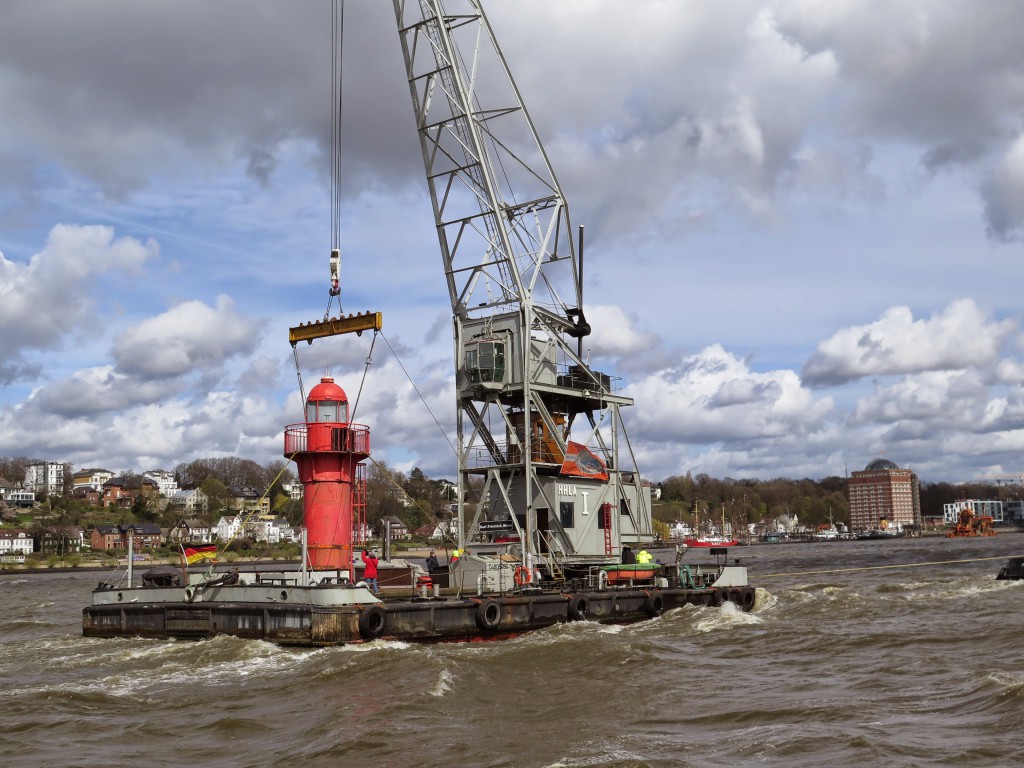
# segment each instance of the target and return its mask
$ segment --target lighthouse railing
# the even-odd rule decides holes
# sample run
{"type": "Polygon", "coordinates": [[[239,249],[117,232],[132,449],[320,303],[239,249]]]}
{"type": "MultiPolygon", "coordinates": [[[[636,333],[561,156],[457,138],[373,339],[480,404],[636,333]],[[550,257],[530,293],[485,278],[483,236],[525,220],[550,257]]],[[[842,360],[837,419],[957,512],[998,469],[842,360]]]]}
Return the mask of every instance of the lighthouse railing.
{"type": "Polygon", "coordinates": [[[317,423],[315,424],[297,424],[286,427],[284,437],[284,454],[288,456],[293,454],[311,451],[322,452],[337,452],[363,454],[370,454],[370,428],[363,424],[317,423]],[[314,430],[316,437],[311,441],[309,437],[310,427],[314,430]]]}

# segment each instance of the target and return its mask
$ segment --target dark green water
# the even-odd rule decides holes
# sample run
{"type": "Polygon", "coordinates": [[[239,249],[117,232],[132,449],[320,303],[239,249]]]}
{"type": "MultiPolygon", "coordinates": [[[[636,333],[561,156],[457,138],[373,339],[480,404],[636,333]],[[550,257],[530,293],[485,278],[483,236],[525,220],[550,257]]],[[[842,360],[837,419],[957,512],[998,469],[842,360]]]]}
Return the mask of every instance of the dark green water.
{"type": "Polygon", "coordinates": [[[227,638],[195,643],[81,638],[81,611],[99,577],[94,574],[0,575],[0,766],[25,766],[566,766],[1010,766],[1024,757],[1024,582],[995,582],[1004,557],[1024,554],[1024,534],[981,540],[914,540],[754,546],[736,549],[759,589],[757,605],[750,615],[723,609],[679,609],[649,622],[620,628],[575,622],[502,643],[417,646],[386,642],[348,648],[296,651],[227,638]],[[769,575],[990,557],[998,560],[790,576],[769,575]]]}

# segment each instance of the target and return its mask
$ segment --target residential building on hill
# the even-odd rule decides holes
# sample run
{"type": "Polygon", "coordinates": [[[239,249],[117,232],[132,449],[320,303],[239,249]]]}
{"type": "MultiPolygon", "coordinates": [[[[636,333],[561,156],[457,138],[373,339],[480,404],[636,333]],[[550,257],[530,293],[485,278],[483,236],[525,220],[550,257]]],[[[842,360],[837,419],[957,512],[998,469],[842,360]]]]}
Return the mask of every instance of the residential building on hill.
{"type": "Polygon", "coordinates": [[[102,498],[102,492],[94,488],[90,485],[84,485],[74,489],[72,493],[72,498],[85,502],[94,506],[99,506],[102,498]]]}
{"type": "Polygon", "coordinates": [[[175,490],[167,494],[168,504],[169,508],[188,514],[208,510],[208,496],[200,489],[196,488],[191,490],[175,490]]]}
{"type": "Polygon", "coordinates": [[[46,528],[38,535],[36,543],[39,551],[67,555],[81,552],[85,547],[85,538],[83,530],[75,526],[51,526],[46,528]]]}
{"type": "Polygon", "coordinates": [[[378,527],[379,536],[383,538],[387,529],[391,540],[404,539],[411,539],[412,533],[408,527],[401,519],[394,515],[388,515],[381,518],[378,527]]]}
{"type": "Polygon", "coordinates": [[[210,525],[194,518],[179,520],[169,531],[168,538],[171,542],[185,544],[208,544],[213,540],[214,530],[210,525]]]}
{"type": "Polygon", "coordinates": [[[115,472],[100,468],[84,468],[74,473],[73,474],[73,491],[88,487],[100,492],[104,484],[115,476],[115,472]]]}
{"type": "Polygon", "coordinates": [[[230,496],[226,503],[229,509],[241,512],[249,512],[256,511],[264,515],[270,513],[270,499],[264,496],[260,490],[250,487],[231,487],[230,496]]]}
{"type": "Polygon", "coordinates": [[[166,470],[159,469],[144,471],[143,477],[150,479],[157,485],[160,495],[167,497],[173,492],[180,489],[173,473],[166,470]]]}
{"type": "Polygon", "coordinates": [[[0,529],[0,562],[4,562],[4,558],[9,558],[31,554],[35,551],[34,541],[32,535],[27,531],[19,529],[0,529]]]}
{"type": "Polygon", "coordinates": [[[157,484],[151,479],[136,475],[112,478],[103,484],[102,506],[107,507],[115,506],[120,507],[131,507],[136,497],[141,494],[145,497],[150,498],[158,496],[159,492],[157,484]]]}
{"type": "Polygon", "coordinates": [[[24,487],[35,493],[45,492],[49,495],[63,495],[64,491],[65,471],[65,465],[60,462],[45,462],[27,466],[25,470],[25,476],[24,487]]]}
{"type": "Polygon", "coordinates": [[[217,542],[227,542],[238,537],[241,534],[243,518],[242,516],[221,516],[217,523],[215,529],[217,542]]]}
{"type": "Polygon", "coordinates": [[[894,462],[880,458],[872,461],[861,471],[852,472],[848,482],[851,530],[855,532],[895,526],[902,529],[921,530],[921,514],[919,480],[911,470],[898,467],[894,462]]]}
{"type": "Polygon", "coordinates": [[[282,491],[288,495],[291,499],[300,500],[303,498],[304,486],[301,482],[295,481],[297,482],[285,482],[281,484],[282,491]]]}
{"type": "Polygon", "coordinates": [[[274,544],[287,541],[295,542],[299,540],[299,531],[293,528],[286,519],[252,514],[250,515],[222,516],[219,520],[216,527],[216,535],[218,542],[225,543],[241,537],[245,537],[257,542],[262,542],[274,544]]]}
{"type": "Polygon", "coordinates": [[[133,547],[135,551],[140,551],[146,547],[155,548],[160,546],[162,542],[162,532],[158,525],[151,523],[134,523],[130,524],[109,524],[97,525],[90,533],[90,544],[93,550],[114,550],[127,549],[129,540],[133,540],[133,547]]]}
{"type": "Polygon", "coordinates": [[[30,507],[34,505],[35,501],[35,494],[31,491],[24,488],[19,484],[11,483],[0,477],[0,500],[11,507],[30,507]]]}

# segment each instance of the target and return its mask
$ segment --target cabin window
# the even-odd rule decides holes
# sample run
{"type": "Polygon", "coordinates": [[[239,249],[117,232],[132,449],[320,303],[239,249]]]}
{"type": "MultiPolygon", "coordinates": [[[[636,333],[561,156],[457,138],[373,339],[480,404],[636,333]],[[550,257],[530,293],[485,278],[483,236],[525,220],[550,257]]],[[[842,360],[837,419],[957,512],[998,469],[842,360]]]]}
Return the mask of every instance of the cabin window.
{"type": "Polygon", "coordinates": [[[465,356],[465,364],[466,372],[471,382],[475,383],[488,382],[500,382],[504,381],[505,363],[505,342],[489,340],[467,345],[465,356]]]}
{"type": "Polygon", "coordinates": [[[575,503],[571,501],[562,501],[559,503],[560,523],[563,529],[574,528],[574,513],[575,503]]]}

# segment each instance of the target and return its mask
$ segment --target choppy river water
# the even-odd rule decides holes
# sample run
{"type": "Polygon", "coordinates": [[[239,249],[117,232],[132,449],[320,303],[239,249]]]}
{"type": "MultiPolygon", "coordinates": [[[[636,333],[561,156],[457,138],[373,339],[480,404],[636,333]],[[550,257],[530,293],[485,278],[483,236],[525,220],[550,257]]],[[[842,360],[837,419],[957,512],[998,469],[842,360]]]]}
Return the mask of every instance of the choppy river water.
{"type": "Polygon", "coordinates": [[[645,623],[617,628],[573,622],[500,643],[421,646],[390,642],[321,650],[287,650],[260,642],[221,638],[200,642],[82,639],[80,612],[99,576],[74,572],[0,576],[0,766],[346,766],[600,766],[1010,766],[1024,758],[1023,582],[998,582],[993,578],[1009,555],[1024,555],[1024,534],[1008,534],[984,540],[937,539],[753,546],[735,549],[759,589],[755,611],[686,607],[645,623]]]}

